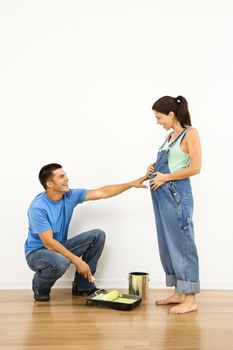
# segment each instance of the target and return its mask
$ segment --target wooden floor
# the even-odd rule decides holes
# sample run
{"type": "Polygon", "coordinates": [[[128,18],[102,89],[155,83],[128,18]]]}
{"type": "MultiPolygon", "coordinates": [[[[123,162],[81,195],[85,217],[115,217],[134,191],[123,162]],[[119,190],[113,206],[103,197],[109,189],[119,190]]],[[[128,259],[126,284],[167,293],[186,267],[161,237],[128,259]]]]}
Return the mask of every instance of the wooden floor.
{"type": "Polygon", "coordinates": [[[29,349],[34,350],[75,350],[144,350],[153,349],[157,350],[174,349],[194,350],[198,349],[209,350],[233,350],[233,291],[203,291],[198,296],[199,311],[183,315],[171,315],[167,313],[167,306],[154,306],[154,299],[168,294],[169,290],[151,290],[149,300],[131,311],[118,311],[96,306],[86,305],[84,297],[72,297],[69,289],[53,289],[50,302],[33,302],[31,290],[0,290],[0,349],[9,350],[29,349]]]}

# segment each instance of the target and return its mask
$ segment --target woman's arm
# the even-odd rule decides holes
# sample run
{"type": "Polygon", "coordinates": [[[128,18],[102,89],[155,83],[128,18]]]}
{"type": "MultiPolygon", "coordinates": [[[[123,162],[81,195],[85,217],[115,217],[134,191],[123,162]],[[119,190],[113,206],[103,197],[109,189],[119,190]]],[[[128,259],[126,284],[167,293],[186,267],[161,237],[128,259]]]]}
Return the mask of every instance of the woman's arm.
{"type": "Polygon", "coordinates": [[[200,173],[201,167],[201,148],[199,135],[197,129],[191,128],[187,133],[183,141],[182,146],[182,150],[189,154],[190,158],[190,166],[179,171],[174,173],[169,173],[165,174],[158,172],[155,173],[156,177],[150,181],[150,185],[152,189],[156,189],[168,181],[181,180],[200,173]]]}

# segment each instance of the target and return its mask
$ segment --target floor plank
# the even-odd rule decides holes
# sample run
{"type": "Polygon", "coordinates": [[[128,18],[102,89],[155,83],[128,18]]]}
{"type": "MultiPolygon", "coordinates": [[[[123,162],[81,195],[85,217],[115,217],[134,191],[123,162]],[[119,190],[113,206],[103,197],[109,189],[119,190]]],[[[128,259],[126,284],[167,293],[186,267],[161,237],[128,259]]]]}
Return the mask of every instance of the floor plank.
{"type": "Polygon", "coordinates": [[[159,297],[168,295],[169,290],[150,290],[149,299],[138,307],[130,311],[119,311],[93,305],[87,305],[84,297],[72,296],[69,289],[54,289],[51,296],[51,302],[33,302],[31,290],[0,290],[0,349],[9,350],[23,349],[28,350],[75,350],[146,350],[151,349],[162,350],[195,350],[199,349],[208,350],[233,350],[233,291],[203,291],[197,296],[199,310],[195,312],[183,315],[171,315],[167,313],[168,306],[154,306],[154,300],[159,297]]]}

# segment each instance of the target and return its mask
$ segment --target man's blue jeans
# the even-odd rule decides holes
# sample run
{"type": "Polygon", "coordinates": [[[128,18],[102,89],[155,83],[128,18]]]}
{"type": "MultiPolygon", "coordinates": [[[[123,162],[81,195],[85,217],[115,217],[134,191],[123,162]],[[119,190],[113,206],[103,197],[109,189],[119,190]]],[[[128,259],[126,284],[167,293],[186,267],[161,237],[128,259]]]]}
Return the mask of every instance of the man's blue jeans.
{"type": "MultiPolygon", "coordinates": [[[[59,279],[66,271],[70,264],[70,260],[61,254],[54,251],[43,248],[30,253],[26,258],[29,267],[35,272],[32,284],[33,291],[39,291],[43,293],[50,293],[52,287],[58,278],[59,279]]],[[[77,256],[81,257],[89,266],[92,274],[94,275],[99,258],[103,250],[105,242],[105,234],[102,230],[94,229],[75,236],[62,243],[67,249],[77,256]]],[[[95,286],[81,275],[76,272],[74,281],[80,291],[93,288],[95,286]]]]}

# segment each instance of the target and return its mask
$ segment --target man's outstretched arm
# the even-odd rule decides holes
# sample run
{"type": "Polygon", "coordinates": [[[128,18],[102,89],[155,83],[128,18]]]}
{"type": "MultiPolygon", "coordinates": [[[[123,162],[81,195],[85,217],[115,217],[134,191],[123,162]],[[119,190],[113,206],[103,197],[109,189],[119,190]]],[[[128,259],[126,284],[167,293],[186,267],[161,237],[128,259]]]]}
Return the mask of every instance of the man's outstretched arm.
{"type": "Polygon", "coordinates": [[[147,186],[143,184],[144,181],[148,179],[147,175],[144,176],[139,178],[133,181],[126,183],[121,184],[109,185],[96,189],[90,190],[88,191],[84,200],[84,201],[93,200],[103,199],[112,197],[117,195],[133,187],[138,188],[147,188],[147,186]]]}

